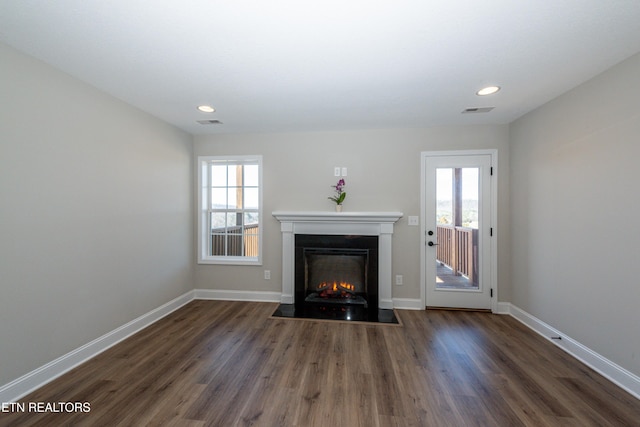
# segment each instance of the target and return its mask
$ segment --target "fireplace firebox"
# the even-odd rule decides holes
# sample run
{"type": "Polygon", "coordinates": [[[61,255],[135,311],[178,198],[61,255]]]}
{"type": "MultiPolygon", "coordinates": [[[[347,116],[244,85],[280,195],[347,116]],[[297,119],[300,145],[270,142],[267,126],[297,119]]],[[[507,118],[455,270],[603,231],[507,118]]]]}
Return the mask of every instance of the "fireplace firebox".
{"type": "Polygon", "coordinates": [[[367,306],[367,292],[366,288],[367,278],[368,250],[356,249],[341,249],[303,248],[305,276],[304,280],[305,292],[305,302],[340,304],[358,304],[367,306]]]}
{"type": "Polygon", "coordinates": [[[294,285],[296,310],[322,312],[330,317],[332,312],[337,317],[349,317],[351,313],[356,317],[367,317],[369,313],[377,315],[378,307],[378,237],[357,235],[313,235],[297,234],[295,238],[295,280],[294,285]]]}

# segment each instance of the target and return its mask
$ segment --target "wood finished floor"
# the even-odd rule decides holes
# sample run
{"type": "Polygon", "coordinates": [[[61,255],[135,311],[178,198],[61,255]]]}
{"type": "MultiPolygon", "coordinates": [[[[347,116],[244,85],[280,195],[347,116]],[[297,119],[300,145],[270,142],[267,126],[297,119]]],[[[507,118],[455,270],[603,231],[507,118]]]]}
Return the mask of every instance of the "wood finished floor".
{"type": "Polygon", "coordinates": [[[357,324],[268,318],[278,304],[211,301],[195,301],[24,398],[21,402],[90,402],[90,413],[59,414],[0,413],[0,426],[58,425],[115,426],[364,426],[640,426],[640,402],[508,316],[469,312],[439,311],[397,311],[403,326],[357,324]]]}

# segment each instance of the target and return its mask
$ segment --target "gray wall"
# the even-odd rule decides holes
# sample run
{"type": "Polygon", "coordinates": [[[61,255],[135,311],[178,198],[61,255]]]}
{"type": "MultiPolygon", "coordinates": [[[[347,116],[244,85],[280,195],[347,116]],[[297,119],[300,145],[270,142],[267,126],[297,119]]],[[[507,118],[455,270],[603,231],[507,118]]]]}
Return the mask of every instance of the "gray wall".
{"type": "Polygon", "coordinates": [[[39,367],[152,310],[193,288],[192,147],[191,136],[98,91],[69,76],[0,44],[0,245],[0,384],[4,384],[39,367]]]}
{"type": "Polygon", "coordinates": [[[242,266],[197,265],[195,277],[195,287],[202,289],[281,291],[282,269],[282,241],[279,223],[270,215],[275,210],[311,210],[328,211],[333,209],[333,203],[327,199],[338,179],[332,174],[335,166],[347,167],[345,211],[402,211],[405,216],[396,225],[393,240],[393,274],[404,275],[404,286],[393,286],[393,298],[420,299],[420,227],[408,227],[407,220],[408,215],[420,215],[420,155],[421,151],[464,149],[498,149],[500,174],[499,179],[499,273],[500,300],[508,301],[510,294],[508,272],[508,126],[461,126],[438,128],[326,132],[195,136],[194,155],[262,154],[264,173],[264,263],[262,267],[242,266]],[[263,269],[272,270],[271,280],[267,281],[263,279],[263,269]]]}
{"type": "Polygon", "coordinates": [[[640,230],[640,194],[638,177],[640,150],[640,54],[635,56],[523,117],[510,126],[511,160],[511,195],[512,303],[637,375],[640,375],[640,281],[638,277],[640,230]]]}

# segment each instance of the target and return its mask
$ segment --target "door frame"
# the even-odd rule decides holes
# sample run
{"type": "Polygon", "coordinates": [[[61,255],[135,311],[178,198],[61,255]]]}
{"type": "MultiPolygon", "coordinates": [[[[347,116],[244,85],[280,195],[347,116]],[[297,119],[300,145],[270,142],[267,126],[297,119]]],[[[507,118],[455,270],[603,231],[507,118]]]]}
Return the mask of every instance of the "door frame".
{"type": "Polygon", "coordinates": [[[430,157],[453,156],[459,156],[490,155],[492,171],[490,182],[490,208],[491,212],[489,220],[492,233],[489,237],[490,255],[491,258],[489,276],[489,285],[492,290],[491,305],[491,311],[494,313],[498,311],[498,293],[499,295],[497,276],[497,238],[498,234],[497,219],[497,204],[498,153],[497,149],[484,149],[482,150],[427,151],[421,152],[420,162],[421,166],[420,199],[421,203],[420,240],[420,292],[421,308],[425,310],[426,306],[427,267],[426,260],[427,231],[426,226],[427,222],[426,213],[426,169],[425,167],[426,159],[430,157]]]}

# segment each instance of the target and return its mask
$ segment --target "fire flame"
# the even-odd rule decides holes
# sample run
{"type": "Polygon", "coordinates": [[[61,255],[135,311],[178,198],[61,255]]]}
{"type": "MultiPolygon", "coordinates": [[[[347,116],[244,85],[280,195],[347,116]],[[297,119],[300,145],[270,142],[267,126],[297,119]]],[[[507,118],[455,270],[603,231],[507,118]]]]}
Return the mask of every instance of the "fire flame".
{"type": "Polygon", "coordinates": [[[343,297],[350,298],[352,292],[355,292],[355,285],[347,282],[337,281],[332,282],[324,282],[320,283],[317,287],[318,290],[321,290],[320,295],[322,297],[343,297]]]}

